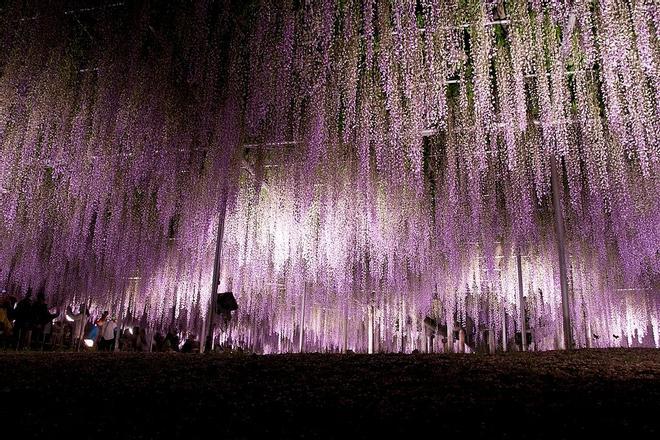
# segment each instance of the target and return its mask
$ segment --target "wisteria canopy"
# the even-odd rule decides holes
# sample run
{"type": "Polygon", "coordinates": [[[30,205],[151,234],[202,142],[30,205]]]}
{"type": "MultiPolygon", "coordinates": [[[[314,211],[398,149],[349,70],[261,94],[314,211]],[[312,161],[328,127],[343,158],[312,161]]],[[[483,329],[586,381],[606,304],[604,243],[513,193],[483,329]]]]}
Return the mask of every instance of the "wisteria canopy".
{"type": "Polygon", "coordinates": [[[426,315],[447,323],[472,321],[477,328],[511,336],[520,329],[517,260],[520,255],[529,323],[538,350],[561,347],[562,309],[551,166],[555,163],[565,236],[572,331],[577,346],[660,345],[660,4],[655,0],[318,0],[266,0],[258,1],[128,2],[53,2],[1,9],[0,39],[0,284],[8,289],[44,289],[51,305],[85,304],[160,329],[174,328],[199,334],[207,325],[218,228],[222,233],[218,291],[232,290],[239,304],[231,326],[219,336],[263,353],[294,350],[301,335],[306,350],[366,350],[368,343],[383,351],[420,348],[426,315]]]}

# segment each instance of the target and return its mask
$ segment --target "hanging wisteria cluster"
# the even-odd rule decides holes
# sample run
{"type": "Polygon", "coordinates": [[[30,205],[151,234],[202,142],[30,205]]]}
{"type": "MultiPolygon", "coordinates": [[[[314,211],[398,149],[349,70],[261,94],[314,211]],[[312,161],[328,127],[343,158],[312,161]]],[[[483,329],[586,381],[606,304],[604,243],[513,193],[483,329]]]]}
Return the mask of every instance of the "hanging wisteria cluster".
{"type": "Polygon", "coordinates": [[[561,347],[562,313],[553,195],[560,199],[566,234],[572,332],[577,346],[608,346],[639,343],[660,346],[660,180],[660,5],[652,0],[498,1],[460,0],[392,0],[264,1],[204,2],[148,9],[129,4],[111,4],[89,10],[3,11],[0,90],[0,275],[7,286],[44,288],[55,303],[85,302],[161,329],[174,327],[195,333],[206,331],[217,231],[223,231],[220,288],[234,291],[240,306],[230,326],[217,326],[221,340],[266,353],[293,350],[410,350],[424,347],[424,317],[472,328],[478,339],[489,331],[502,345],[521,328],[516,257],[520,254],[529,325],[537,349],[561,347]],[[551,164],[557,168],[558,194],[551,190],[551,164]]]}

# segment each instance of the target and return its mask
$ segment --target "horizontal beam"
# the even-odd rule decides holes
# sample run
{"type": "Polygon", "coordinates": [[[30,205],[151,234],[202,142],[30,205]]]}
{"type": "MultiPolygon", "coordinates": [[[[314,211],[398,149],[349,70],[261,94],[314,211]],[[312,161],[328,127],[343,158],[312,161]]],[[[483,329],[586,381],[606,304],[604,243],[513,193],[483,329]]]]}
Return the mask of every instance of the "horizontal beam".
{"type": "MultiPolygon", "coordinates": [[[[551,77],[553,74],[548,72],[543,74],[535,73],[530,73],[522,75],[526,79],[530,79],[540,77],[540,76],[551,77]]],[[[574,74],[586,72],[586,69],[580,69],[578,70],[573,70],[565,71],[563,75],[569,76],[576,75],[574,74]]],[[[445,84],[449,85],[450,84],[460,84],[464,82],[459,79],[452,78],[445,81],[445,84]]]]}
{"type": "MultiPolygon", "coordinates": [[[[478,23],[479,22],[473,23],[466,23],[454,26],[441,26],[436,29],[443,30],[453,30],[464,29],[469,28],[478,23]]],[[[497,25],[502,25],[502,26],[511,24],[511,20],[507,18],[508,19],[494,20],[485,22],[484,25],[485,27],[489,27],[497,25]]],[[[418,33],[426,33],[427,29],[423,27],[418,29],[418,33]]],[[[398,35],[398,31],[392,31],[392,35],[398,35]]]]}
{"type": "Polygon", "coordinates": [[[280,147],[287,147],[297,145],[302,143],[298,141],[292,140],[290,141],[269,142],[263,143],[256,143],[244,144],[242,147],[245,149],[270,149],[280,147]]]}
{"type": "MultiPolygon", "coordinates": [[[[531,73],[533,74],[526,74],[525,73],[524,78],[535,78],[540,76],[544,76],[549,77],[553,74],[549,73],[541,74],[535,73],[531,73]]],[[[586,71],[584,70],[573,70],[571,71],[566,71],[565,70],[564,75],[569,76],[571,76],[577,73],[581,73],[586,71]]]]}
{"type": "Polygon", "coordinates": [[[81,8],[64,11],[65,16],[66,15],[70,15],[83,12],[91,12],[115,7],[124,6],[124,2],[116,2],[118,3],[113,3],[96,7],[91,7],[81,8]]]}

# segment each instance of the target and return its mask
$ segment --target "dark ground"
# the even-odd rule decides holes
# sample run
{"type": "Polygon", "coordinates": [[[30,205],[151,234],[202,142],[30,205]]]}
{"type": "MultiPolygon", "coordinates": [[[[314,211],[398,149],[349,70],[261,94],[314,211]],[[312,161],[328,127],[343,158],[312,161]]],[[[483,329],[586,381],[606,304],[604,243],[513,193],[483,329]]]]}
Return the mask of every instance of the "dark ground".
{"type": "Polygon", "coordinates": [[[370,437],[425,438],[588,438],[603,432],[606,438],[657,438],[660,427],[660,349],[618,349],[495,355],[325,355],[317,354],[265,356],[104,353],[0,353],[0,427],[17,429],[26,437],[110,438],[201,437],[222,439],[229,438],[370,437]]]}

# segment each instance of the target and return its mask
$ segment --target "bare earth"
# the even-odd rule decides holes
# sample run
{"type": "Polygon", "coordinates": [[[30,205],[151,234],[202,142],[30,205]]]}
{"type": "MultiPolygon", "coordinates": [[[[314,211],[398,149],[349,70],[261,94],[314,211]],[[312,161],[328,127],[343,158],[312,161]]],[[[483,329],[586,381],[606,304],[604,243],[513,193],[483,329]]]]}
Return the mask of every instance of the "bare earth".
{"type": "Polygon", "coordinates": [[[602,433],[601,438],[659,438],[660,420],[660,349],[613,349],[534,353],[511,353],[491,356],[469,355],[339,355],[317,354],[264,356],[109,353],[0,353],[0,418],[5,433],[17,430],[25,438],[37,437],[81,439],[94,437],[98,439],[182,437],[189,438],[388,438],[459,439],[478,438],[589,438],[602,433]]]}

